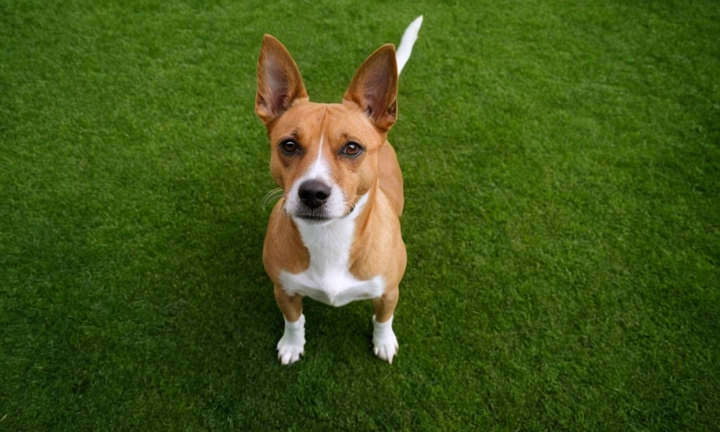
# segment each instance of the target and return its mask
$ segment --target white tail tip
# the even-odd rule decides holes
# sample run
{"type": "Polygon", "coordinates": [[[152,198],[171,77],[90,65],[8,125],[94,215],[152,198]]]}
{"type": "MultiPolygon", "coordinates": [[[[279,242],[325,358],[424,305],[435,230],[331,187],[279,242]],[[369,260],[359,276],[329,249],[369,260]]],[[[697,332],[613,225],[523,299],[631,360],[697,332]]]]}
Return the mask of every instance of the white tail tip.
{"type": "Polygon", "coordinates": [[[396,55],[398,71],[398,75],[399,75],[410,57],[414,44],[417,39],[418,33],[423,21],[423,17],[422,15],[418,17],[408,26],[403,35],[400,43],[396,51],[396,55]]]}

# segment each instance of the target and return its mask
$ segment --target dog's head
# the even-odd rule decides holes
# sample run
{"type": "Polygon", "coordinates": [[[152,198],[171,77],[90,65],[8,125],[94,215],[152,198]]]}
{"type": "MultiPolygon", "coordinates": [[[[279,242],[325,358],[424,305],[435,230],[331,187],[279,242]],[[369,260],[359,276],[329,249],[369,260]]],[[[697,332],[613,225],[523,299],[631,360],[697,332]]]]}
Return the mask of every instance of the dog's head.
{"type": "Polygon", "coordinates": [[[346,91],[341,104],[320,104],[310,102],[296,64],[284,46],[274,37],[266,35],[263,40],[257,71],[258,78],[255,111],[266,126],[271,146],[271,172],[275,181],[284,190],[284,210],[295,219],[311,223],[322,223],[347,216],[376,183],[378,172],[378,153],[397,117],[397,95],[398,75],[395,51],[393,45],[384,45],[376,51],[360,66],[346,91]]]}

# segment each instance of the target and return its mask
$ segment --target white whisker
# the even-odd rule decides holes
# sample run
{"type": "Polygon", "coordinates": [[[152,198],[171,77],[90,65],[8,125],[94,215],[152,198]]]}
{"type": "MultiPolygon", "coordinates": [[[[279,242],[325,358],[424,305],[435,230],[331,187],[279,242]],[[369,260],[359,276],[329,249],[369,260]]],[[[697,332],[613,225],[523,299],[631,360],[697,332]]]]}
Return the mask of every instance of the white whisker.
{"type": "Polygon", "coordinates": [[[282,188],[274,188],[267,193],[264,197],[262,203],[263,209],[269,205],[273,204],[285,194],[282,188]]]}

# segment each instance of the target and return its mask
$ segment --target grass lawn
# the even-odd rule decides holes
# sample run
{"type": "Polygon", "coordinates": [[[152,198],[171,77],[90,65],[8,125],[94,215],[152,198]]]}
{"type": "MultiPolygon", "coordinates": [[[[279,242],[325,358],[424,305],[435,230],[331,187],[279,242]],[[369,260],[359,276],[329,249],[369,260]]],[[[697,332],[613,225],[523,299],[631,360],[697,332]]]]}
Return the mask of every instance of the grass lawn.
{"type": "Polygon", "coordinates": [[[720,425],[720,3],[711,1],[541,0],[460,2],[355,0],[302,2],[171,0],[5,0],[0,3],[0,431],[482,430],[719,431],[720,425]],[[365,301],[337,309],[306,300],[307,334],[306,357],[290,368],[279,366],[274,349],[284,326],[260,259],[269,206],[262,199],[274,186],[268,171],[269,145],[254,109],[256,61],[263,33],[276,35],[296,58],[312,100],[338,103],[356,68],[381,43],[398,42],[404,28],[419,14],[426,16],[415,50],[400,80],[399,121],[390,134],[404,169],[407,205],[402,221],[409,262],[394,323],[401,350],[391,366],[373,357],[371,346],[371,304],[365,301]]]}

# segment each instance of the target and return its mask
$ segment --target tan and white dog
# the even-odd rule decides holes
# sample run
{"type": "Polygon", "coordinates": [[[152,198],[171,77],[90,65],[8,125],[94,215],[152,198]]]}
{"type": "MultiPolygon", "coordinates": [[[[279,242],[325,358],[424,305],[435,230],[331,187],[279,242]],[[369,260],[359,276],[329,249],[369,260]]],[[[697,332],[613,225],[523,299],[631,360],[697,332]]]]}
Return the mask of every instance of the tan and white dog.
{"type": "Polygon", "coordinates": [[[422,21],[422,15],[407,28],[397,53],[390,43],[378,49],[358,69],[340,104],[322,104],[310,102],[296,64],[284,46],[272,36],[265,35],[258,62],[255,111],[266,127],[271,146],[270,173],[283,192],[283,196],[273,208],[264,243],[263,260],[266,271],[273,283],[276,301],[285,319],[284,333],[277,346],[279,360],[285,365],[296,362],[304,352],[305,339],[302,300],[305,296],[333,306],[341,306],[356,300],[372,299],[375,313],[372,320],[374,353],[391,364],[399,348],[392,328],[393,314],[398,301],[398,287],[406,268],[406,251],[401,235],[399,218],[404,204],[402,175],[394,149],[385,137],[397,118],[397,90],[399,73],[409,57],[422,21]]]}

